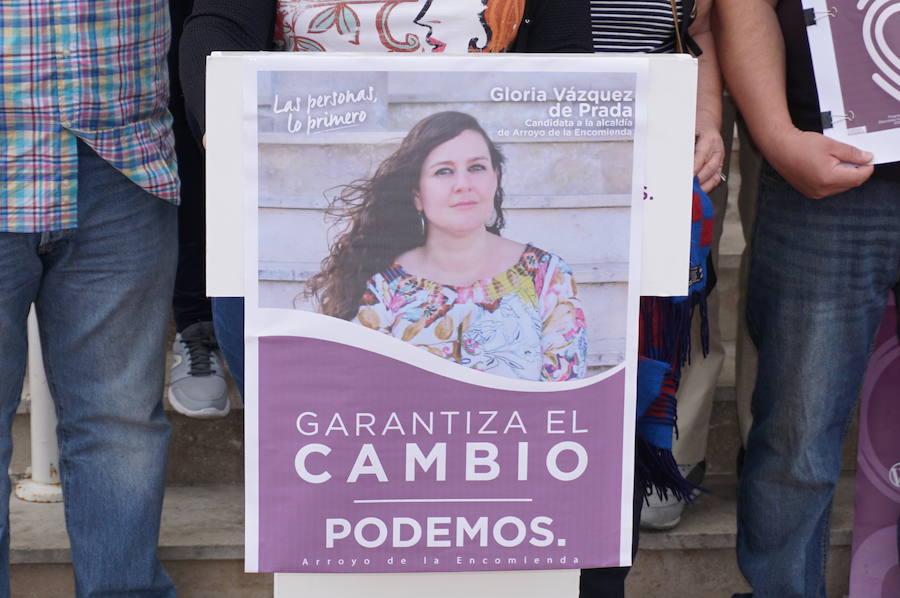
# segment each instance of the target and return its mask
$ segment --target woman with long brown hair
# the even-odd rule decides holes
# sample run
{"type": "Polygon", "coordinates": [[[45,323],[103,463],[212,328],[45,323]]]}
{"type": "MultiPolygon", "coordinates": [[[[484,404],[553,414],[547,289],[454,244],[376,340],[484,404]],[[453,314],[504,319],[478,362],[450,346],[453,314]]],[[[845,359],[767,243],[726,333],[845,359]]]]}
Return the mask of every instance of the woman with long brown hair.
{"type": "Polygon", "coordinates": [[[471,368],[520,379],[558,381],[583,377],[586,371],[587,341],[584,315],[570,268],[555,254],[499,236],[503,225],[503,156],[473,116],[458,112],[440,112],[421,120],[371,177],[347,184],[333,201],[330,211],[343,231],[334,242],[320,272],[308,283],[322,313],[353,321],[424,348],[434,354],[471,368]]]}

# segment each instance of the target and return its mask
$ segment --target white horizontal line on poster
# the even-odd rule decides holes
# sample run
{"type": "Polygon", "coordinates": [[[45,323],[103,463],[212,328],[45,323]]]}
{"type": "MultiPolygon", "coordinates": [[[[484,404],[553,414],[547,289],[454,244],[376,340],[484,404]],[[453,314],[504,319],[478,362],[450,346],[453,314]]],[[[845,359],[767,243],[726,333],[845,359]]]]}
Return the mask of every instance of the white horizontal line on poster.
{"type": "MultiPolygon", "coordinates": [[[[599,194],[577,195],[528,195],[508,194],[504,200],[504,210],[547,209],[580,209],[629,207],[631,203],[631,196],[627,194],[599,194]]],[[[328,206],[328,200],[322,196],[264,196],[259,199],[259,208],[315,210],[325,210],[328,206]]]]}
{"type": "MultiPolygon", "coordinates": [[[[320,270],[320,264],[316,262],[293,262],[260,260],[258,276],[261,281],[286,282],[304,282],[320,270]]],[[[594,284],[627,283],[628,264],[619,262],[608,262],[594,265],[573,263],[569,265],[579,285],[594,284]]]]}
{"type": "MultiPolygon", "coordinates": [[[[259,146],[270,145],[348,145],[399,143],[408,132],[374,132],[332,133],[326,132],[316,135],[312,135],[284,133],[271,133],[259,132],[258,137],[259,146]]],[[[632,142],[632,136],[610,136],[600,140],[595,137],[546,137],[542,138],[524,137],[505,137],[499,145],[523,143],[580,143],[593,145],[604,142],[632,142]]]]}
{"type": "MultiPolygon", "coordinates": [[[[545,105],[556,99],[552,98],[545,100],[530,100],[518,102],[510,101],[500,101],[486,100],[484,94],[481,90],[470,90],[465,94],[456,93],[452,99],[443,97],[439,103],[435,98],[433,90],[429,89],[418,93],[394,93],[389,91],[384,104],[389,105],[408,104],[406,105],[427,104],[431,105],[452,103],[481,104],[489,106],[494,106],[504,109],[512,106],[533,104],[539,106],[545,105]]],[[[273,103],[269,102],[262,102],[257,105],[259,113],[267,115],[272,112],[273,103]]],[[[573,103],[570,99],[563,103],[573,103]]]]}
{"type": "Polygon", "coordinates": [[[357,504],[418,503],[505,503],[528,502],[533,502],[532,498],[411,498],[407,499],[355,499],[353,502],[357,504]]]}
{"type": "MultiPolygon", "coordinates": [[[[457,93],[450,101],[454,103],[483,104],[500,107],[501,108],[518,105],[526,105],[530,104],[539,106],[549,104],[552,100],[550,99],[542,101],[536,100],[530,100],[518,102],[508,101],[485,101],[482,93],[469,91],[468,94],[457,93]]],[[[424,91],[419,94],[407,93],[389,93],[388,100],[388,104],[434,104],[435,100],[433,95],[433,91],[424,91]]],[[[444,99],[445,103],[449,99],[444,99]]]]}
{"type": "MultiPolygon", "coordinates": [[[[466,95],[457,93],[453,98],[441,98],[440,102],[435,99],[433,90],[426,90],[418,93],[397,93],[389,92],[386,99],[383,103],[388,106],[401,105],[420,105],[424,104],[433,105],[462,104],[479,104],[496,107],[502,110],[507,109],[511,106],[531,105],[540,106],[555,102],[555,98],[550,97],[546,100],[530,100],[518,102],[514,101],[500,101],[486,100],[482,90],[468,90],[466,95]]],[[[262,102],[257,105],[258,114],[271,115],[273,106],[272,102],[262,102]]],[[[571,100],[566,100],[562,103],[575,103],[571,100]]]]}
{"type": "Polygon", "coordinates": [[[556,393],[592,386],[621,372],[625,366],[624,361],[599,374],[579,379],[553,383],[509,378],[491,374],[464,367],[401,340],[361,326],[355,323],[307,311],[275,308],[254,309],[255,328],[259,337],[281,337],[290,336],[314,339],[359,348],[449,379],[486,388],[525,392],[556,393]]]}
{"type": "MultiPolygon", "coordinates": [[[[647,60],[644,56],[631,53],[609,53],[599,58],[589,53],[530,54],[480,54],[476,55],[430,54],[396,56],[388,53],[365,55],[365,68],[360,68],[360,54],[356,52],[340,52],[315,53],[315,60],[308,63],[307,71],[384,71],[439,72],[447,71],[498,72],[524,72],[631,73],[645,68],[647,60]]],[[[278,51],[258,52],[214,51],[212,57],[239,57],[254,70],[297,70],[297,55],[278,51]]]]}

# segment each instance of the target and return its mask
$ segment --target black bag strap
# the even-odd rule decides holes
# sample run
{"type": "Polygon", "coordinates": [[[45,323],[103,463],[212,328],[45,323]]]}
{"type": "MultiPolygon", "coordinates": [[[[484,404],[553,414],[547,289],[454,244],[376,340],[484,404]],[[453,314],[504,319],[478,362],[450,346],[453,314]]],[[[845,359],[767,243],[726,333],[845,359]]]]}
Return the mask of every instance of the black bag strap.
{"type": "Polygon", "coordinates": [[[703,53],[700,48],[689,34],[688,29],[695,19],[697,7],[695,0],[682,0],[682,6],[684,18],[679,20],[678,16],[676,0],[670,0],[670,4],[675,28],[675,41],[677,53],[688,53],[698,58],[703,53]]]}
{"type": "Polygon", "coordinates": [[[676,53],[684,53],[684,46],[682,40],[681,22],[678,16],[676,0],[670,0],[670,4],[671,8],[674,25],[676,53]]]}

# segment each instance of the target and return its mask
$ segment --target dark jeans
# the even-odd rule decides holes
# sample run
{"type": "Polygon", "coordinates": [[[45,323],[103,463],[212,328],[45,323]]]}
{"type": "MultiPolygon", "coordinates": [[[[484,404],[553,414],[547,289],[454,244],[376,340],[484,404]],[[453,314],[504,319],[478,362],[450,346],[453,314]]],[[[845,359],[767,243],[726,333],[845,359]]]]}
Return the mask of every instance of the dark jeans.
{"type": "Polygon", "coordinates": [[[164,352],[175,266],[176,207],[146,192],[80,142],[78,146],[78,228],[40,233],[0,233],[0,544],[0,596],[9,596],[9,466],[12,446],[11,425],[20,398],[27,357],[26,318],[32,301],[36,305],[45,368],[58,419],[59,465],[77,596],[139,596],[147,598],[175,598],[175,588],[156,555],[170,432],[163,408],[164,352]]]}
{"type": "Polygon", "coordinates": [[[243,398],[244,391],[244,299],[240,297],[217,297],[212,299],[212,317],[219,346],[232,376],[243,398]]]}
{"type": "Polygon", "coordinates": [[[181,180],[181,202],[178,212],[178,266],[173,297],[173,307],[177,329],[180,333],[188,326],[197,322],[212,320],[211,304],[205,289],[205,195],[204,158],[188,128],[182,105],[174,101],[171,110],[173,114],[179,176],[181,180]]]}
{"type": "Polygon", "coordinates": [[[172,304],[178,332],[195,323],[212,320],[211,303],[205,292],[205,160],[203,152],[191,130],[178,77],[178,42],[183,23],[190,11],[191,2],[172,2],[170,6],[173,32],[173,41],[169,57],[171,96],[169,107],[172,117],[179,176],[181,180],[181,202],[178,212],[178,266],[172,304]]]}
{"type": "Polygon", "coordinates": [[[883,315],[888,291],[896,285],[900,268],[900,181],[873,178],[857,188],[819,201],[803,197],[769,167],[763,167],[747,297],[749,331],[759,352],[759,369],[752,401],[753,423],[749,434],[739,495],[737,555],[741,570],[753,588],[753,598],[825,598],[825,568],[829,538],[829,515],[842,460],[842,442],[856,404],[876,330],[883,315]]]}

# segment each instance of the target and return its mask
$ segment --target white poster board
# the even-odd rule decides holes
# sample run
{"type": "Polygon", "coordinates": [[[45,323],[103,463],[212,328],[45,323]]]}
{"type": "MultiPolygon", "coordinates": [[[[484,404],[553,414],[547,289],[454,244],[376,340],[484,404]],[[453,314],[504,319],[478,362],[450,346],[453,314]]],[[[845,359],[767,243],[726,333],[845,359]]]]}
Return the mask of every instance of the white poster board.
{"type": "MultiPolygon", "coordinates": [[[[641,294],[674,295],[685,294],[690,223],[693,128],[696,76],[696,62],[683,56],[662,56],[649,59],[650,87],[645,183],[641,294]]],[[[241,276],[245,252],[241,204],[246,183],[241,152],[249,141],[241,124],[246,104],[256,99],[244,92],[245,69],[259,69],[258,61],[302,60],[303,56],[225,55],[210,57],[207,153],[209,218],[208,247],[208,290],[211,296],[244,296],[246,289],[241,276]]],[[[578,574],[576,570],[469,573],[415,573],[399,575],[283,574],[276,575],[276,596],[333,597],[355,593],[363,583],[371,596],[451,595],[544,597],[551,592],[576,595],[578,574]]],[[[247,426],[253,427],[258,423],[248,416],[247,426]]],[[[595,60],[591,57],[579,56],[577,60],[595,60]]]]}

